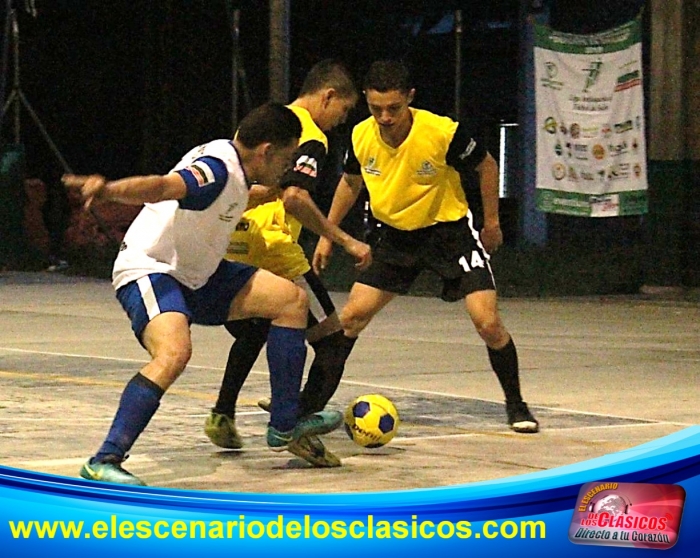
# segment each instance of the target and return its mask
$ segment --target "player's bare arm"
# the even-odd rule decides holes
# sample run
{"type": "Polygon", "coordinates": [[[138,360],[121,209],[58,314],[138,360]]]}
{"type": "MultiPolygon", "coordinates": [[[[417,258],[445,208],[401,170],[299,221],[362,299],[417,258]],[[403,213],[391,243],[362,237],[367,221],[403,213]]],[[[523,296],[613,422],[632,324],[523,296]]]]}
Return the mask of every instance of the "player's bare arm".
{"type": "Polygon", "coordinates": [[[181,176],[175,173],[164,175],[137,176],[111,181],[99,174],[87,175],[78,175],[68,174],[63,176],[62,181],[67,187],[78,189],[85,201],[85,209],[89,208],[94,200],[111,201],[129,205],[141,205],[145,203],[154,203],[167,200],[176,200],[184,198],[187,192],[186,184],[181,176]]]}
{"type": "Polygon", "coordinates": [[[500,226],[499,213],[499,194],[498,167],[494,158],[488,152],[476,169],[479,175],[481,196],[483,207],[484,225],[480,235],[484,248],[490,253],[494,252],[503,244],[503,234],[500,226]]]}
{"type": "MultiPolygon", "coordinates": [[[[359,195],[364,185],[361,175],[350,175],[345,173],[341,178],[335,192],[327,220],[334,225],[339,225],[356,202],[359,195]]],[[[326,267],[332,251],[332,241],[324,236],[321,236],[317,244],[313,257],[312,265],[315,272],[319,275],[326,267]]]]}
{"type": "Polygon", "coordinates": [[[283,191],[282,198],[284,203],[285,211],[297,219],[301,224],[331,243],[335,243],[341,246],[356,259],[356,267],[363,270],[371,264],[371,248],[365,243],[357,240],[345,232],[336,224],[327,219],[318,208],[307,190],[294,186],[290,186],[283,191]]]}
{"type": "Polygon", "coordinates": [[[247,209],[266,203],[270,202],[281,197],[282,191],[279,186],[269,186],[258,183],[250,185],[249,194],[249,199],[247,209]]]}

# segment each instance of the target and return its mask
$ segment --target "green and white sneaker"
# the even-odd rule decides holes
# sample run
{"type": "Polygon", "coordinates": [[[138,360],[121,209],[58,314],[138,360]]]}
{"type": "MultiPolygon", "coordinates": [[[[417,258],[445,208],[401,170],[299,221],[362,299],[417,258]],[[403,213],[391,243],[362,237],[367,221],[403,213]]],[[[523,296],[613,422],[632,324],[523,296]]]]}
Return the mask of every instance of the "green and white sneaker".
{"type": "Polygon", "coordinates": [[[298,442],[301,437],[308,436],[316,436],[328,433],[338,428],[343,423],[343,414],[337,411],[321,411],[301,418],[292,430],[285,432],[281,432],[271,426],[268,426],[267,435],[267,445],[274,451],[283,451],[289,449],[290,442],[298,442]]]}
{"type": "Polygon", "coordinates": [[[109,456],[105,462],[93,462],[91,458],[83,465],[80,471],[80,476],[85,479],[101,482],[123,484],[141,486],[146,486],[146,483],[120,466],[123,460],[119,460],[116,456],[109,456]]]}
{"type": "Polygon", "coordinates": [[[205,422],[204,431],[206,435],[212,443],[220,447],[228,449],[241,449],[243,446],[243,441],[237,431],[234,419],[222,413],[219,413],[212,409],[205,422]]]}

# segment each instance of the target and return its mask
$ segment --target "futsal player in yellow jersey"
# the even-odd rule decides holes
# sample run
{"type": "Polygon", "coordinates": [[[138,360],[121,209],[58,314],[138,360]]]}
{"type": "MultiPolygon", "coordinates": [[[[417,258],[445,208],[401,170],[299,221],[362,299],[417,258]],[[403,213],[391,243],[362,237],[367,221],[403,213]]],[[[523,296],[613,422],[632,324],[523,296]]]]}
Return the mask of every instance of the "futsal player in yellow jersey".
{"type": "MultiPolygon", "coordinates": [[[[422,269],[430,269],[439,274],[443,282],[442,299],[448,301],[464,300],[468,314],[487,347],[490,362],[505,394],[507,421],[512,430],[524,433],[537,433],[540,426],[521,397],[517,349],[498,312],[496,290],[488,255],[503,244],[498,212],[498,170],[496,162],[481,143],[462,125],[448,118],[410,107],[415,91],[410,87],[408,72],[402,63],[395,61],[378,61],[372,65],[365,79],[364,90],[371,116],[354,127],[351,148],[328,215],[330,221],[338,225],[354,204],[363,186],[367,188],[371,211],[380,224],[377,241],[373,246],[373,264],[357,278],[341,315],[341,322],[347,337],[356,338],[376,314],[398,295],[406,293],[422,269]],[[477,170],[484,215],[484,225],[480,233],[474,230],[458,171],[477,170]]],[[[321,237],[314,254],[313,268],[319,273],[326,265],[333,245],[321,237]]]]}
{"type": "MultiPolygon", "coordinates": [[[[259,267],[291,280],[306,290],[310,303],[306,341],[314,348],[315,355],[300,400],[300,417],[323,410],[337,388],[354,341],[345,337],[332,301],[325,288],[311,267],[298,240],[303,225],[339,244],[358,260],[358,268],[367,267],[372,259],[369,245],[355,239],[327,220],[311,200],[318,172],[326,157],[328,142],[324,132],[345,121],[349,110],[357,103],[358,93],[351,76],[345,67],[337,61],[325,60],[315,65],[308,73],[297,98],[289,106],[302,123],[302,134],[292,167],[281,180],[285,188],[282,198],[248,209],[244,214],[231,238],[226,259],[259,267]]],[[[242,441],[235,426],[235,407],[239,393],[267,338],[270,321],[254,319],[226,323],[227,329],[236,339],[230,351],[225,373],[217,402],[205,424],[205,433],[215,445],[228,448],[241,448],[242,441]]],[[[288,450],[317,466],[338,466],[341,462],[325,448],[318,437],[308,437],[292,443],[288,450]]]]}

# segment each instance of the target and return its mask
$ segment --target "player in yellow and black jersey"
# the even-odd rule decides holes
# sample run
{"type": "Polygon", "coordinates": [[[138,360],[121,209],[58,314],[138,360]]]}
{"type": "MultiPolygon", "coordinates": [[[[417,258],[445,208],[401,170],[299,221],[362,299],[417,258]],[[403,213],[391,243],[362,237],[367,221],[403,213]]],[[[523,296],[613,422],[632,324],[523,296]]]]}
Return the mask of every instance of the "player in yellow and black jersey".
{"type": "MultiPolygon", "coordinates": [[[[483,145],[465,126],[448,118],[410,107],[414,95],[405,66],[398,61],[381,61],[373,63],[364,82],[365,95],[371,116],[353,127],[352,146],[328,216],[330,221],[338,225],[354,204],[363,186],[367,188],[371,212],[380,224],[373,248],[373,263],[355,282],[340,318],[347,338],[355,339],[377,313],[397,295],[406,294],[422,269],[432,269],[443,279],[442,298],[447,301],[464,300],[470,317],[487,348],[490,361],[504,391],[508,424],[516,432],[535,433],[540,427],[521,397],[517,349],[498,312],[496,289],[488,255],[503,243],[498,211],[498,170],[496,162],[483,145]],[[460,170],[478,172],[485,225],[479,234],[474,228],[460,178],[460,170]]],[[[321,237],[314,255],[314,268],[319,272],[325,267],[332,248],[331,243],[321,237]]]]}
{"type": "MultiPolygon", "coordinates": [[[[302,225],[338,244],[357,259],[359,269],[367,268],[371,261],[371,252],[368,245],[355,239],[327,220],[312,200],[316,179],[327,153],[328,141],[324,132],[344,122],[358,98],[357,90],[347,69],[337,61],[325,60],[315,65],[308,73],[297,98],[289,106],[302,123],[302,134],[292,167],[281,180],[282,197],[249,209],[244,214],[231,238],[226,258],[265,269],[295,282],[304,288],[310,300],[307,339],[315,354],[300,400],[299,416],[303,416],[323,410],[335,391],[343,374],[345,361],[355,341],[345,337],[336,311],[330,296],[310,265],[298,241],[302,225]]],[[[241,448],[242,442],[234,422],[236,402],[241,389],[267,338],[269,322],[257,319],[226,323],[227,330],[237,339],[231,348],[217,402],[205,424],[205,432],[214,444],[227,448],[241,448]]],[[[288,450],[317,466],[338,466],[341,462],[325,448],[318,437],[309,437],[290,444],[288,450]]]]}

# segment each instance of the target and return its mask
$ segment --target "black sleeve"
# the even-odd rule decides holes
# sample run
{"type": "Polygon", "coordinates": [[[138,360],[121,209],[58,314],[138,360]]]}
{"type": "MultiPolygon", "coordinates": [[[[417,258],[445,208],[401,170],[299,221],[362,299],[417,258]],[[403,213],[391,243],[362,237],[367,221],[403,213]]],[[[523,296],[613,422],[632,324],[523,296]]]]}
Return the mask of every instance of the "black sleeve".
{"type": "Polygon", "coordinates": [[[361,175],[361,167],[359,162],[355,154],[352,142],[350,140],[348,149],[345,157],[344,166],[344,172],[349,175],[361,175]]]}
{"type": "Polygon", "coordinates": [[[446,159],[447,164],[453,167],[459,172],[472,171],[483,161],[487,154],[487,150],[485,144],[470,131],[465,124],[460,123],[454,135],[447,152],[446,159]]]}
{"type": "Polygon", "coordinates": [[[295,186],[306,190],[311,194],[315,193],[317,177],[326,157],[326,147],[319,141],[315,140],[311,140],[301,144],[295,153],[293,165],[283,176],[281,180],[280,185],[283,189],[291,186],[295,186]]]}

